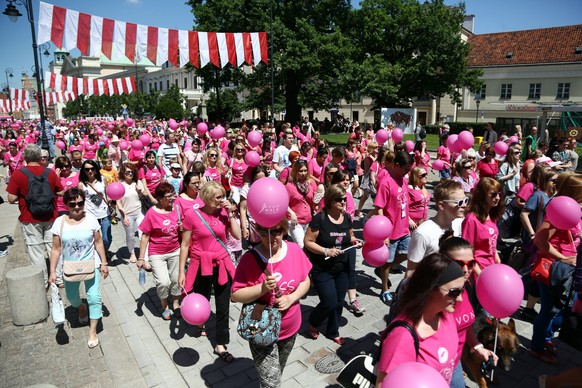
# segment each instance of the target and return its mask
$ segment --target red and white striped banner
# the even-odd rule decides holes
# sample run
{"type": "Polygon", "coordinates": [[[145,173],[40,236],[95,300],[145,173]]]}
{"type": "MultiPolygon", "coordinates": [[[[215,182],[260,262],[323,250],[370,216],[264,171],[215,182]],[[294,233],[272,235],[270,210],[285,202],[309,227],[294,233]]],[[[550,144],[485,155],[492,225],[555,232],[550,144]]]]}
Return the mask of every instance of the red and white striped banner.
{"type": "Polygon", "coordinates": [[[10,88],[10,96],[11,100],[24,100],[29,101],[29,94],[27,90],[21,89],[14,89],[10,88]]]}
{"type": "Polygon", "coordinates": [[[9,100],[0,99],[0,112],[4,112],[29,110],[30,108],[30,101],[28,100],[13,100],[9,101],[9,100]],[[11,106],[12,109],[10,109],[10,104],[11,106]]]}
{"type": "Polygon", "coordinates": [[[111,60],[124,56],[133,62],[147,59],[159,66],[168,61],[176,67],[182,67],[189,63],[198,68],[211,63],[218,67],[224,67],[229,63],[235,67],[239,67],[244,63],[257,66],[261,61],[268,64],[268,48],[266,32],[246,32],[238,33],[185,31],[141,25],[95,16],[40,2],[38,37],[38,45],[50,41],[60,48],[69,51],[77,47],[83,55],[98,56],[102,53],[111,60]]]}
{"type": "Polygon", "coordinates": [[[47,105],[52,105],[57,103],[64,102],[72,101],[76,99],[76,95],[70,92],[56,91],[54,92],[46,92],[45,95],[45,101],[47,105]]]}
{"type": "Polygon", "coordinates": [[[45,80],[48,80],[48,86],[54,91],[68,92],[76,96],[83,94],[87,96],[96,95],[100,95],[127,94],[135,92],[137,89],[134,77],[129,77],[109,79],[96,79],[80,78],[60,75],[55,73],[45,72],[45,80]]]}

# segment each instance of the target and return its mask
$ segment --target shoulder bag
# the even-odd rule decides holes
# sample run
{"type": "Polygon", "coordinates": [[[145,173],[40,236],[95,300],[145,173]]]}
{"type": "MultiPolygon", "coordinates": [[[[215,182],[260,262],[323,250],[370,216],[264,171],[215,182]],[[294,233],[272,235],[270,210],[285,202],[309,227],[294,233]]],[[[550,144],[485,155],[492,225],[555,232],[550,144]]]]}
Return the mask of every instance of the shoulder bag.
{"type": "MultiPolygon", "coordinates": [[[[76,261],[68,260],[63,260],[63,280],[70,282],[79,282],[89,280],[94,278],[95,274],[95,263],[93,259],[89,259],[85,260],[76,261]]],[[[62,237],[63,233],[63,229],[65,221],[65,217],[69,216],[64,216],[61,223],[59,236],[61,241],[61,251],[65,250],[64,249],[64,245],[62,237]]]]}
{"type": "Polygon", "coordinates": [[[103,201],[105,202],[108,208],[110,215],[111,218],[115,218],[117,216],[116,211],[104,197],[101,193],[97,191],[93,185],[91,183],[87,182],[87,183],[96,194],[96,196],[94,195],[90,196],[89,200],[97,206],[100,206],[103,201]]]}
{"type": "MultiPolygon", "coordinates": [[[[244,339],[258,346],[270,346],[278,340],[281,328],[281,321],[282,315],[276,306],[268,304],[258,299],[253,302],[244,304],[241,311],[237,328],[238,334],[244,339]]],[[[255,250],[250,250],[251,253],[259,266],[267,277],[271,275],[266,265],[255,250]]],[[[275,292],[279,291],[277,286],[275,292]]]]}

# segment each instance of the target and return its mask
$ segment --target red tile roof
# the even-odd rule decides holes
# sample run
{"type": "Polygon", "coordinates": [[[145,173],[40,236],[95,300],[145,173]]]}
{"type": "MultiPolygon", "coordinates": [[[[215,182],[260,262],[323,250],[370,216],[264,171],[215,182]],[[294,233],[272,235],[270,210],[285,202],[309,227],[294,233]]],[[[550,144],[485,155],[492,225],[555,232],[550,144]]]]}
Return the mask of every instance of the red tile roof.
{"type": "Polygon", "coordinates": [[[576,48],[582,46],[582,24],[579,25],[498,33],[470,35],[468,40],[473,49],[469,55],[469,65],[478,67],[487,66],[534,64],[576,62],[582,62],[582,54],[575,54],[576,48]],[[512,53],[512,59],[506,59],[507,53],[512,53]]]}

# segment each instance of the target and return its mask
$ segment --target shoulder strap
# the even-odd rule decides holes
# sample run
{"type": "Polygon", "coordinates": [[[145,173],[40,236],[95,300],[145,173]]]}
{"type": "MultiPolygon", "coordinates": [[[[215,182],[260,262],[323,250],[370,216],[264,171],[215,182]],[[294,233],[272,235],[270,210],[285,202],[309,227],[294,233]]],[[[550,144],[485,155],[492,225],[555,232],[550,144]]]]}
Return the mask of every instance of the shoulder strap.
{"type": "Polygon", "coordinates": [[[19,169],[28,177],[26,178],[30,178],[34,177],[34,174],[26,167],[24,166],[19,169]]]}
{"type": "Polygon", "coordinates": [[[61,251],[63,248],[63,240],[62,235],[63,237],[63,230],[66,216],[67,217],[68,217],[67,215],[63,215],[63,216],[60,227],[59,236],[59,237],[61,241],[61,251]]]}
{"type": "Polygon", "coordinates": [[[418,361],[419,353],[419,338],[413,326],[409,323],[405,321],[399,320],[395,320],[389,324],[382,334],[382,339],[381,337],[382,342],[388,335],[390,331],[397,327],[405,327],[410,333],[413,339],[415,348],[416,358],[418,361]]]}
{"type": "Polygon", "coordinates": [[[42,177],[46,179],[50,173],[50,169],[47,168],[46,167],[41,175],[42,177]]]}
{"type": "Polygon", "coordinates": [[[107,202],[107,201],[101,193],[97,191],[91,183],[87,181],[87,183],[96,194],[97,195],[104,201],[107,202]]]}
{"type": "Polygon", "coordinates": [[[213,230],[202,216],[198,210],[199,209],[194,209],[194,211],[201,220],[203,223],[211,233],[216,240],[218,242],[222,245],[227,252],[228,254],[228,249],[224,243],[218,238],[213,230]]]}

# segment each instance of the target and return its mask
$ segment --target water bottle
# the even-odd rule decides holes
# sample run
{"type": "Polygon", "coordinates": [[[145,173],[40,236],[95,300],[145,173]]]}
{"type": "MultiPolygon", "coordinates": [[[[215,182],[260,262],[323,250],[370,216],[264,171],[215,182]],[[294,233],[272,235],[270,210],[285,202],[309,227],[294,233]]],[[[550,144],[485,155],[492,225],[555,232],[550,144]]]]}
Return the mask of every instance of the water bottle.
{"type": "Polygon", "coordinates": [[[144,268],[142,267],[139,271],[139,284],[141,285],[145,285],[146,279],[146,273],[144,268]]]}

